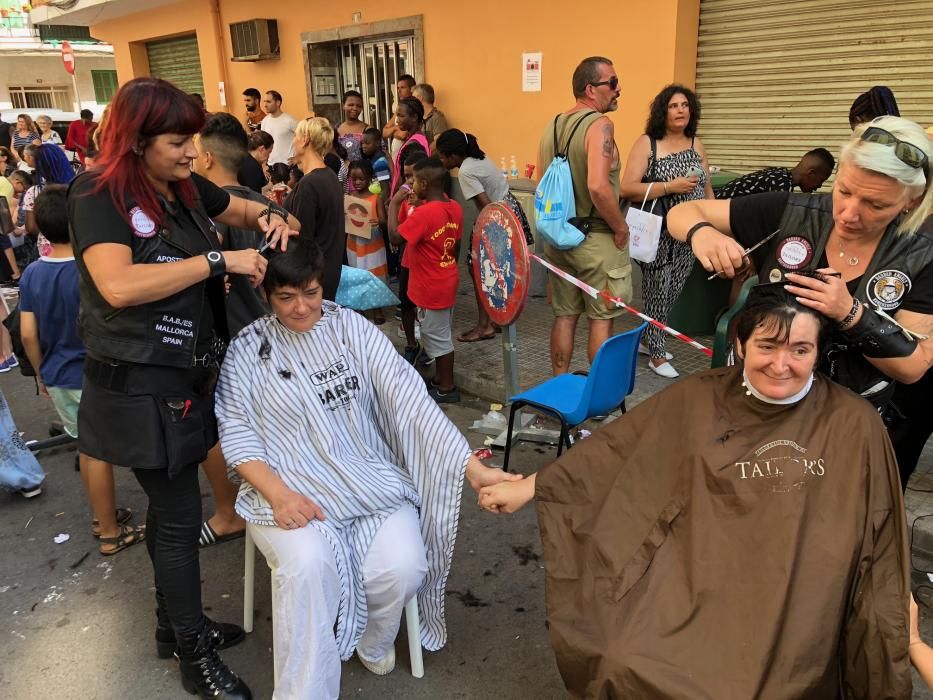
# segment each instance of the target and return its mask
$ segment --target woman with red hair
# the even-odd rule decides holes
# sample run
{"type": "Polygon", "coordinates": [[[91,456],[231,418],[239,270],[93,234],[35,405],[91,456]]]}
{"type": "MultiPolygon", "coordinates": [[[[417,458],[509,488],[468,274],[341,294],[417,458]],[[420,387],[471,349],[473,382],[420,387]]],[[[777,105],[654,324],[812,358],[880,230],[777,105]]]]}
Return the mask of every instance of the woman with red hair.
{"type": "Polygon", "coordinates": [[[222,251],[212,221],[264,231],[271,242],[284,244],[299,226],[283,208],[234,197],[190,171],[197,154],[192,138],[204,124],[204,113],[188,96],[163,79],[139,78],[126,83],[114,96],[110,117],[100,136],[101,152],[94,168],[76,178],[69,189],[68,208],[81,291],[80,330],[88,350],[79,418],[80,452],[111,463],[129,466],[149,498],[145,538],[155,573],[158,610],[157,651],[164,659],[177,652],[184,689],[207,698],[251,699],[250,689],[222,662],[217,650],[242,641],[244,632],[236,625],[215,623],[203,615],[197,542],[202,518],[197,467],[217,440],[213,388],[227,339],[223,276],[245,274],[255,286],[261,282],[267,263],[257,250],[222,251]]]}

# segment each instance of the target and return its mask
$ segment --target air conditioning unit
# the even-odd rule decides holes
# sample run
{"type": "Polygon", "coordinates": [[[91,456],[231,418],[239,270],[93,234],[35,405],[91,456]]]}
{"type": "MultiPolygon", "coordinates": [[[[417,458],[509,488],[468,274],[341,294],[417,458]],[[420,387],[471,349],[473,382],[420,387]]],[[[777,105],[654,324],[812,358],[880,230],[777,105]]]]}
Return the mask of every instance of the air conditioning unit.
{"type": "Polygon", "coordinates": [[[243,62],[252,62],[269,59],[278,59],[280,55],[279,39],[276,19],[254,19],[230,24],[230,28],[233,54],[232,61],[243,62]]]}

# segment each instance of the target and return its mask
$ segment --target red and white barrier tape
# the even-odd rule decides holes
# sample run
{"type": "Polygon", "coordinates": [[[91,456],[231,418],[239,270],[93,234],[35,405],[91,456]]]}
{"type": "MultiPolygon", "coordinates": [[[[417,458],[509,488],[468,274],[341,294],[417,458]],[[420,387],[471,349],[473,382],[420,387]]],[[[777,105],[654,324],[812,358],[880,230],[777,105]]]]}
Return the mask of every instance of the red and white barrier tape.
{"type": "Polygon", "coordinates": [[[627,304],[620,298],[611,296],[608,292],[598,290],[548,262],[535,254],[530,254],[530,258],[536,261],[554,273],[577,287],[594,298],[602,297],[608,302],[620,307],[674,337],[696,348],[708,356],[713,356],[713,351],[686,335],[644,314],[627,304]]]}

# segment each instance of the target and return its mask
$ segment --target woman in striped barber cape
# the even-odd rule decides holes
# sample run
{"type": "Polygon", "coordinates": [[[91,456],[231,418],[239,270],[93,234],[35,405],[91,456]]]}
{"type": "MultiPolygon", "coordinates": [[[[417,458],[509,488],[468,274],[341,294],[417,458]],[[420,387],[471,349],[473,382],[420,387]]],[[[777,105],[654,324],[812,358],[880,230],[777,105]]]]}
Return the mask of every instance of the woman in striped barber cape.
{"type": "Polygon", "coordinates": [[[275,573],[274,650],[277,671],[275,697],[327,699],[339,696],[341,663],[355,652],[368,670],[383,676],[395,668],[394,644],[404,604],[417,593],[422,625],[422,645],[433,651],[445,645],[444,594],[455,540],[464,477],[474,489],[521,477],[486,467],[471,453],[468,443],[429,396],[421,376],[395,350],[388,338],[365,318],[322,298],[322,262],[316,245],[309,241],[290,241],[288,251],[271,255],[263,285],[273,313],[246,327],[230,345],[218,383],[216,407],[223,451],[229,466],[244,479],[235,507],[275,573]]]}

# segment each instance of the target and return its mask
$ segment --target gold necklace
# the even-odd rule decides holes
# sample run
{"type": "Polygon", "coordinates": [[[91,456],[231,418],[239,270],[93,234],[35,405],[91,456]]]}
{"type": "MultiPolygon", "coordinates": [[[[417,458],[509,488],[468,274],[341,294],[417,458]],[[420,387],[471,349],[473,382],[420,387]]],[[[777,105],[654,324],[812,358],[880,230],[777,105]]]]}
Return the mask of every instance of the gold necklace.
{"type": "Polygon", "coordinates": [[[860,258],[856,255],[847,255],[841,236],[837,240],[837,244],[840,250],[839,255],[840,258],[844,258],[847,265],[853,267],[858,266],[860,262],[860,258]]]}

